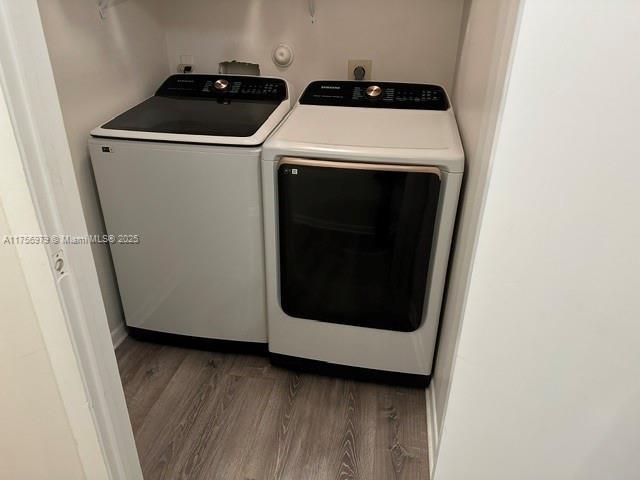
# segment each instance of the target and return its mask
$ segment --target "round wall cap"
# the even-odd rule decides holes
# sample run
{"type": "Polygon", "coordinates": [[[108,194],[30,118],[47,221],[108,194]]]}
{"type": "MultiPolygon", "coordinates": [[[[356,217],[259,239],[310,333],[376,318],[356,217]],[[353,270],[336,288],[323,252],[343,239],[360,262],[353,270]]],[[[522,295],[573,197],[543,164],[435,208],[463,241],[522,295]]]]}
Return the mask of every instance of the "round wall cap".
{"type": "Polygon", "coordinates": [[[274,63],[279,67],[283,68],[287,67],[291,65],[293,61],[294,54],[292,49],[289,45],[280,43],[274,49],[272,53],[272,58],[274,63]]]}

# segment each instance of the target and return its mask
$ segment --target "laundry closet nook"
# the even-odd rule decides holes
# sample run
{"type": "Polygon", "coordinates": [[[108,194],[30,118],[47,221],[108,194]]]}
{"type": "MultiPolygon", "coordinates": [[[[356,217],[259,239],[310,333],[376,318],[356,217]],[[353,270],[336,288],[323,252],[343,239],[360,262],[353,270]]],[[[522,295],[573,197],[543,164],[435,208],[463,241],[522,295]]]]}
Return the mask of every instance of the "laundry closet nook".
{"type": "MultiPolygon", "coordinates": [[[[517,0],[0,0],[0,84],[7,108],[0,119],[15,139],[3,157],[23,160],[20,168],[5,168],[0,189],[0,226],[9,236],[32,220],[53,243],[42,246],[51,265],[56,301],[39,308],[45,294],[15,295],[39,316],[59,305],[58,320],[32,331],[39,352],[49,353],[30,368],[38,373],[51,422],[39,436],[43,413],[24,424],[22,444],[42,453],[42,468],[69,478],[272,480],[405,480],[634,478],[620,458],[635,458],[638,389],[619,385],[640,373],[633,311],[637,224],[618,207],[632,204],[637,166],[623,163],[640,152],[622,137],[630,133],[634,108],[624,109],[635,45],[618,46],[631,36],[638,7],[623,1],[611,8],[592,2],[517,0]],[[34,207],[27,214],[11,212],[17,181],[24,182],[34,207]],[[607,102],[583,100],[604,84],[609,85],[607,102]],[[625,402],[612,394],[625,390],[625,402]]],[[[47,264],[42,258],[30,261],[24,246],[10,244],[5,263],[18,273],[47,264]]],[[[19,478],[20,468],[0,464],[0,477],[19,478]]],[[[21,399],[34,387],[23,379],[21,399]]],[[[25,272],[25,286],[36,285],[25,272]]]]}
{"type": "Polygon", "coordinates": [[[39,7],[88,230],[93,233],[128,237],[126,241],[91,245],[142,471],[146,478],[408,478],[427,478],[443,417],[468,271],[487,173],[488,151],[518,10],[518,2],[403,0],[399,2],[318,0],[246,1],[39,1],[39,7]],[[322,144],[335,144],[322,154],[322,144]]]}

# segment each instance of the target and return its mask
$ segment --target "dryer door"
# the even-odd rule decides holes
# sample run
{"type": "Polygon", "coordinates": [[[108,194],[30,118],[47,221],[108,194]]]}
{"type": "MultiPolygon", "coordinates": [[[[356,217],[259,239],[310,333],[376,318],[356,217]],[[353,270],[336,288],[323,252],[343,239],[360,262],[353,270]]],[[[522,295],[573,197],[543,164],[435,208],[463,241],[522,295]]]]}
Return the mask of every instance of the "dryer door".
{"type": "Polygon", "coordinates": [[[440,190],[440,171],[433,167],[338,162],[284,157],[278,167],[280,291],[281,308],[290,316],[311,320],[398,331],[415,331],[422,322],[426,289],[440,190]]]}

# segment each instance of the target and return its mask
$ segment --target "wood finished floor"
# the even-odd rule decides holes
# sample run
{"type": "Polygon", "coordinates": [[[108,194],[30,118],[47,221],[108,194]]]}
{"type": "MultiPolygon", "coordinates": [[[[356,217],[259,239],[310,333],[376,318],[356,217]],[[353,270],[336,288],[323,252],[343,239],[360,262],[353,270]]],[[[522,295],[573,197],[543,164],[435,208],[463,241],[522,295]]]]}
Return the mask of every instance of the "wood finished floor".
{"type": "Polygon", "coordinates": [[[135,438],[145,479],[234,480],[421,480],[428,479],[425,394],[423,390],[379,385],[292,372],[272,366],[264,357],[193,350],[142,342],[127,338],[116,352],[135,438]]]}

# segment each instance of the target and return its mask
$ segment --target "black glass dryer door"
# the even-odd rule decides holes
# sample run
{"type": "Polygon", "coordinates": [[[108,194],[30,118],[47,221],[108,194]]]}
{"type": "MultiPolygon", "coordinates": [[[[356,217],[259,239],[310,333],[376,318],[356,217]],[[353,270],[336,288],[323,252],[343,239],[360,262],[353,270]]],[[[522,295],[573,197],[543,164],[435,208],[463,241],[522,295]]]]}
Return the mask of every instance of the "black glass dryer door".
{"type": "Polygon", "coordinates": [[[421,324],[440,187],[439,170],[429,167],[367,164],[296,159],[286,157],[279,163],[278,172],[280,286],[282,310],[289,315],[304,319],[398,331],[415,331],[421,324]]]}

